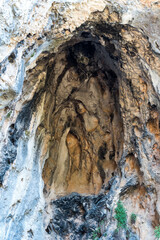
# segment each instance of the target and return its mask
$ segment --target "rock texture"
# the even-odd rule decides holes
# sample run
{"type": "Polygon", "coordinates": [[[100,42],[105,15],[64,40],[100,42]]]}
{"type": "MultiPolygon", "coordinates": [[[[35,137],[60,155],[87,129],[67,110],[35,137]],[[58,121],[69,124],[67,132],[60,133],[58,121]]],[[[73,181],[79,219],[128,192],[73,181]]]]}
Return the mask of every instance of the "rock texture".
{"type": "Polygon", "coordinates": [[[93,232],[100,228],[98,235],[99,239],[118,240],[149,240],[154,239],[154,229],[160,222],[160,204],[159,200],[160,188],[160,50],[160,1],[114,1],[92,0],[76,2],[55,2],[51,1],[27,1],[26,6],[24,1],[4,1],[0,4],[1,18],[0,46],[0,156],[0,239],[8,240],[81,239],[93,239],[93,232]],[[115,207],[120,198],[128,212],[127,229],[116,230],[115,207]],[[132,224],[130,217],[133,212],[137,215],[136,222],[132,224]]]}

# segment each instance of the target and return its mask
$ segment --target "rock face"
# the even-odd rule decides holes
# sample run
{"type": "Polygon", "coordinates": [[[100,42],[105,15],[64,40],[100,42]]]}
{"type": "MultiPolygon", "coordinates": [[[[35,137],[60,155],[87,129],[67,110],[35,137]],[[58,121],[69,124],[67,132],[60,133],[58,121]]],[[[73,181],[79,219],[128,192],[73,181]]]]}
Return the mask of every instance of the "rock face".
{"type": "Polygon", "coordinates": [[[154,239],[154,229],[160,222],[160,204],[159,200],[160,188],[160,50],[160,3],[156,1],[112,1],[92,0],[79,2],[70,2],[36,1],[27,1],[27,7],[23,1],[4,2],[0,4],[1,20],[0,50],[1,54],[0,73],[0,192],[0,239],[9,240],[19,240],[70,239],[75,240],[84,239],[94,239],[93,233],[100,239],[117,240],[149,240],[154,239]],[[115,216],[116,204],[120,198],[127,212],[127,228],[116,231],[117,223],[115,216]],[[136,214],[136,221],[130,221],[132,213],[136,214]]]}

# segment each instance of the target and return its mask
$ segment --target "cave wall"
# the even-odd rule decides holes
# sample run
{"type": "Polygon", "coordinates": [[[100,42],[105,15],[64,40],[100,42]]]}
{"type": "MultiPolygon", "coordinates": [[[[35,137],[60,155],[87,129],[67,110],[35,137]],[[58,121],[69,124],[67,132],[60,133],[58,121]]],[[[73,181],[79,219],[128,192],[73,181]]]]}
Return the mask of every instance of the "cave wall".
{"type": "MultiPolygon", "coordinates": [[[[22,17],[23,7],[17,16],[14,9],[18,9],[21,5],[10,6],[15,17],[11,22],[18,23],[11,31],[7,29],[7,36],[3,31],[1,44],[2,52],[1,70],[0,117],[1,123],[0,142],[0,194],[1,198],[0,213],[0,238],[5,240],[34,239],[92,239],[92,233],[103,220],[103,235],[100,239],[136,239],[149,240],[154,238],[154,229],[159,223],[159,187],[160,133],[159,129],[160,113],[160,71],[158,26],[159,10],[159,5],[150,1],[140,1],[134,3],[122,1],[118,4],[103,1],[98,2],[57,3],[50,1],[42,4],[46,11],[42,11],[41,4],[33,9],[30,1],[30,11],[26,9],[30,15],[33,24],[27,24],[22,17]],[[116,223],[114,210],[119,199],[123,202],[128,214],[128,230],[115,233],[116,223]],[[135,225],[130,224],[129,217],[133,212],[138,216],[135,225]],[[42,25],[37,28],[37,24],[43,21],[42,25]],[[83,15],[81,9],[86,9],[83,15]],[[3,37],[8,37],[8,42],[3,37]],[[152,21],[152,29],[149,28],[152,21]]],[[[6,17],[5,10],[8,5],[3,4],[0,8],[3,10],[2,19],[6,17]]],[[[2,21],[2,27],[7,23],[2,21]]]]}

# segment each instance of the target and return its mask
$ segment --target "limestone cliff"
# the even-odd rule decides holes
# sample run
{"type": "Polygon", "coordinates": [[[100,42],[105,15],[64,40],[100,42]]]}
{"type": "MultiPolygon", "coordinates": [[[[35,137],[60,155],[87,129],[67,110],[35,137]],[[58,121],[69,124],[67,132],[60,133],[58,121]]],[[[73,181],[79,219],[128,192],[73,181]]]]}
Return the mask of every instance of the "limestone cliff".
{"type": "Polygon", "coordinates": [[[117,240],[155,240],[154,229],[160,222],[160,89],[160,2],[152,0],[127,0],[111,1],[107,0],[61,1],[46,0],[26,1],[17,0],[11,1],[3,0],[0,4],[0,178],[0,240],[39,240],[52,239],[63,240],[95,239],[93,233],[97,234],[98,239],[117,240]],[[115,210],[118,200],[122,201],[127,213],[127,228],[117,230],[117,221],[115,217],[115,210]],[[130,218],[134,212],[136,221],[130,218]]]}

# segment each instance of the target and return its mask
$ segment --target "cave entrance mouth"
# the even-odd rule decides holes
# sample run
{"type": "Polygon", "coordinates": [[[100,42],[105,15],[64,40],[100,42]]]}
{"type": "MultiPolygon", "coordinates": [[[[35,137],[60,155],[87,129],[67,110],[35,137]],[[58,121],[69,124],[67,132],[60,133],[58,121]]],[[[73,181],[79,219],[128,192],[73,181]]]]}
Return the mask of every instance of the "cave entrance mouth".
{"type": "Polygon", "coordinates": [[[82,194],[98,194],[103,185],[103,188],[113,176],[117,168],[117,164],[122,152],[123,131],[119,103],[119,89],[120,73],[118,69],[118,59],[119,53],[112,42],[104,36],[98,37],[86,31],[82,31],[81,33],[60,47],[58,52],[55,57],[52,66],[49,68],[47,82],[48,90],[46,101],[46,118],[44,124],[52,134],[49,150],[49,157],[45,162],[42,175],[44,182],[44,191],[45,197],[51,200],[58,196],[63,196],[70,193],[75,192],[82,194]]]}

